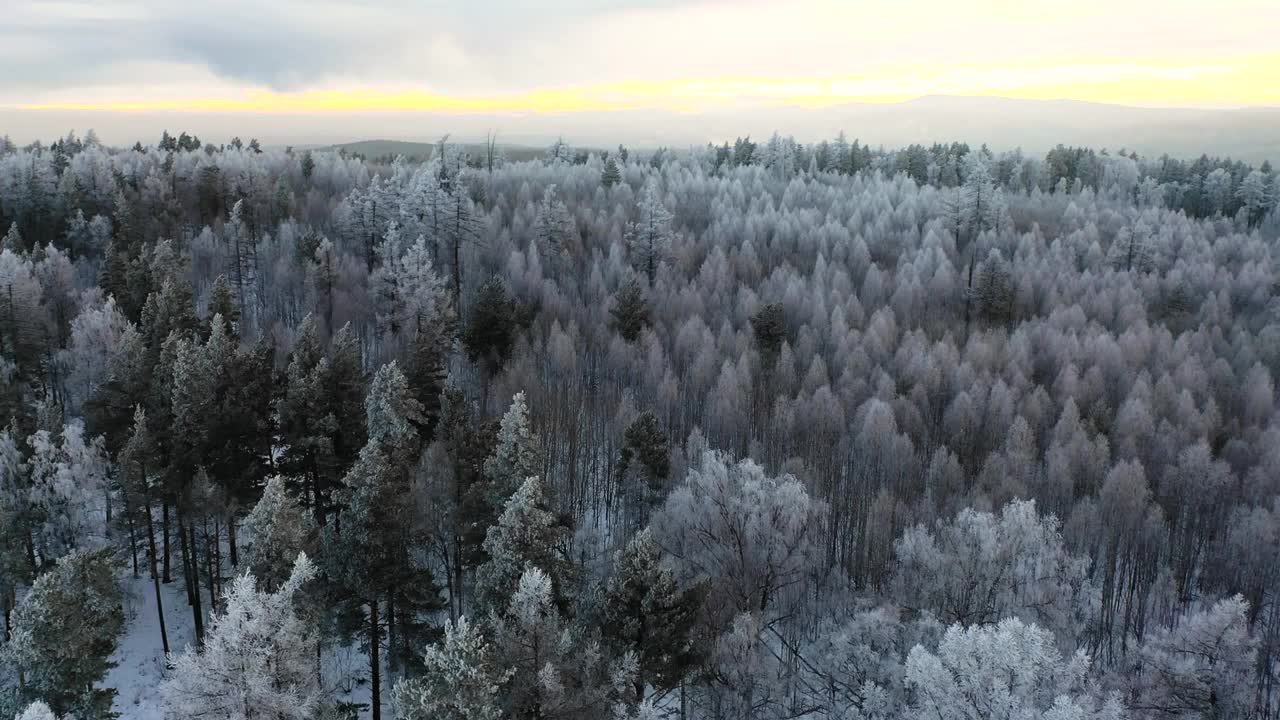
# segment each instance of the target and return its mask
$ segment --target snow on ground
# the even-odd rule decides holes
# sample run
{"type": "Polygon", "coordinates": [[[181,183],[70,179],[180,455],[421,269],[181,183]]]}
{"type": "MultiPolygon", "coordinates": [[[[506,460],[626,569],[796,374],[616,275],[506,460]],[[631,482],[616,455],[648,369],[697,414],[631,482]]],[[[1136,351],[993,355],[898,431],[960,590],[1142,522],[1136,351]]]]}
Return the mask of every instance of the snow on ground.
{"type": "MultiPolygon", "coordinates": [[[[135,579],[130,573],[123,581],[127,627],[111,660],[118,665],[109,672],[101,686],[117,689],[114,708],[123,720],[163,720],[164,715],[159,693],[159,684],[166,672],[154,592],[151,580],[145,574],[135,579]]],[[[161,586],[166,623],[171,651],[177,652],[194,642],[192,613],[186,599],[183,583],[177,579],[161,586]]]]}
{"type": "MultiPolygon", "coordinates": [[[[165,720],[159,687],[166,673],[153,586],[147,575],[136,578],[126,572],[122,578],[127,625],[112,659],[116,664],[99,686],[117,689],[113,708],[123,720],[165,720]]],[[[324,686],[335,701],[368,706],[370,697],[367,656],[354,644],[350,646],[327,647],[324,653],[324,686]]],[[[160,585],[171,652],[177,653],[194,643],[193,618],[182,581],[176,577],[172,582],[160,585]]],[[[389,703],[391,678],[384,676],[383,701],[385,711],[389,703]]],[[[360,717],[368,717],[367,709],[360,717]]]]}

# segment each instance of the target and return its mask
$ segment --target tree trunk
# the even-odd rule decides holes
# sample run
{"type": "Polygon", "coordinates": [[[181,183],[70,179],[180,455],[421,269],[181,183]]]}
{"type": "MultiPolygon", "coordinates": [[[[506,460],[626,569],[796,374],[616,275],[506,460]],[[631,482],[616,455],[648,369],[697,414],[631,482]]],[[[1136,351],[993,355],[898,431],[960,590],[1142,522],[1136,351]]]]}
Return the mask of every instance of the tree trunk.
{"type": "Polygon", "coordinates": [[[169,647],[162,600],[160,581],[157,569],[156,546],[154,534],[153,514],[149,500],[145,502],[147,525],[148,551],[149,568],[155,595],[163,650],[166,656],[169,654],[169,647]]]}
{"type": "Polygon", "coordinates": [[[184,560],[184,574],[186,578],[188,598],[193,614],[193,620],[197,646],[203,647],[204,631],[203,618],[198,580],[198,563],[195,557],[195,541],[194,528],[184,521],[180,507],[178,513],[178,525],[181,549],[184,560]]]}
{"type": "Polygon", "coordinates": [[[455,232],[455,236],[452,240],[452,251],[453,259],[452,270],[454,305],[458,318],[463,318],[461,298],[462,286],[462,275],[460,251],[461,239],[455,232]]]}
{"type": "Polygon", "coordinates": [[[126,503],[126,511],[128,518],[129,542],[132,561],[132,573],[134,578],[139,577],[139,570],[138,547],[136,533],[136,526],[134,513],[130,507],[126,503]]]}
{"type": "MultiPolygon", "coordinates": [[[[218,601],[214,563],[215,558],[216,532],[211,542],[207,517],[202,523],[202,534],[203,538],[207,581],[210,597],[210,607],[211,613],[216,612],[218,601]]],[[[195,540],[193,536],[193,545],[195,540]]]]}
{"type": "Polygon", "coordinates": [[[380,694],[381,688],[380,661],[380,632],[378,599],[369,603],[369,655],[371,679],[371,720],[381,720],[380,694]]]}
{"type": "Polygon", "coordinates": [[[171,554],[169,512],[169,504],[166,500],[162,500],[162,523],[163,541],[162,582],[168,584],[171,580],[171,554]]]}
{"type": "Polygon", "coordinates": [[[398,669],[397,627],[396,626],[397,619],[394,593],[388,595],[386,616],[388,628],[388,653],[387,662],[389,671],[395,673],[398,669]]]}
{"type": "Polygon", "coordinates": [[[232,567],[238,567],[238,554],[236,521],[234,513],[229,513],[226,522],[228,545],[229,561],[232,567]]]}
{"type": "Polygon", "coordinates": [[[3,602],[3,610],[5,625],[4,635],[6,644],[12,639],[12,628],[11,624],[12,618],[12,612],[16,603],[16,588],[10,587],[8,591],[4,593],[3,602]]]}

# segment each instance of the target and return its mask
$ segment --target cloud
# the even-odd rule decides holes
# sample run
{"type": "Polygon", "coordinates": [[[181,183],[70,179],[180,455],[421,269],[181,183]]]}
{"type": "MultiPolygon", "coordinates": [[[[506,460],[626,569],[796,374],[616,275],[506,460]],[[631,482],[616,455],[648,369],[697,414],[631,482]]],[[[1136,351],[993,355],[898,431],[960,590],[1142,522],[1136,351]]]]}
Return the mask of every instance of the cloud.
{"type": "Polygon", "coordinates": [[[1270,0],[1225,0],[1216,4],[1160,0],[1077,0],[1066,7],[1058,0],[905,0],[898,2],[840,0],[490,0],[483,2],[376,0],[354,3],[325,0],[214,0],[180,5],[169,0],[9,0],[0,32],[0,104],[63,103],[151,98],[221,97],[258,90],[286,93],[363,90],[390,93],[412,92],[483,98],[639,82],[724,81],[773,78],[775,83],[835,77],[881,76],[907,68],[915,74],[969,64],[1010,68],[1126,63],[1132,59],[1206,63],[1218,56],[1275,51],[1271,28],[1280,26],[1280,4],[1270,0]]]}

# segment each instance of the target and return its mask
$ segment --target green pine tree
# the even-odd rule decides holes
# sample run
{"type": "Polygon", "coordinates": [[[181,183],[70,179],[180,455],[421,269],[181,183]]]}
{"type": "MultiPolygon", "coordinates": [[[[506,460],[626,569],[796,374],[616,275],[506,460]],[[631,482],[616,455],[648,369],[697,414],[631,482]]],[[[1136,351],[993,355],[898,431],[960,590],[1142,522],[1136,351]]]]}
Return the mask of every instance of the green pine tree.
{"type": "Polygon", "coordinates": [[[0,655],[8,665],[22,672],[25,679],[23,701],[43,700],[56,712],[90,720],[117,717],[111,710],[115,690],[95,687],[115,664],[110,661],[125,623],[122,598],[115,574],[114,548],[78,550],[62,558],[54,568],[38,578],[14,610],[12,638],[0,655]]]}

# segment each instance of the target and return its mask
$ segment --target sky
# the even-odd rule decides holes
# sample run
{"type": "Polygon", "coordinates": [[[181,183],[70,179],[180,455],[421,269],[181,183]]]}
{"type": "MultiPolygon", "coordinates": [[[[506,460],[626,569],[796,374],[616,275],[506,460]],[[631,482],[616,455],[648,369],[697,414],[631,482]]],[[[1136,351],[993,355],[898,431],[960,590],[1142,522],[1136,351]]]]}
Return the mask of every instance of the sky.
{"type": "Polygon", "coordinates": [[[31,121],[43,111],[73,111],[85,120],[152,113],[500,113],[523,114],[655,110],[690,113],[764,106],[825,107],[854,102],[887,103],[928,95],[986,95],[1038,99],[1062,98],[1155,107],[1239,107],[1280,105],[1280,3],[1275,0],[879,0],[488,0],[461,2],[433,0],[205,0],[193,4],[166,0],[7,0],[0,14],[0,102],[5,118],[31,121]]]}

